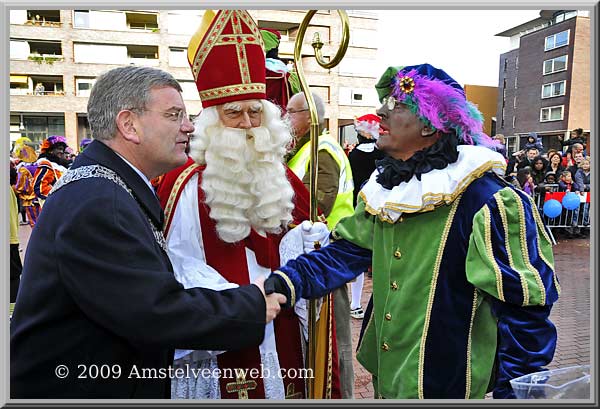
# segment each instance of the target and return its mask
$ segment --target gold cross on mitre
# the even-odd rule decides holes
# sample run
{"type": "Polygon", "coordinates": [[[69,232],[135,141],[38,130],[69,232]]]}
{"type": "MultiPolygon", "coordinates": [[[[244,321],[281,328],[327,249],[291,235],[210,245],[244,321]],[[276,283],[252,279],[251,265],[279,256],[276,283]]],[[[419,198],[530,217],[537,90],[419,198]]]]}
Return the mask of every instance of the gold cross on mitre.
{"type": "Polygon", "coordinates": [[[231,382],[226,384],[226,388],[227,393],[238,393],[238,399],[249,399],[248,395],[248,391],[256,389],[257,385],[257,382],[253,380],[246,380],[244,371],[240,369],[236,368],[235,370],[236,374],[236,382],[231,382]]]}
{"type": "Polygon", "coordinates": [[[208,101],[225,98],[229,96],[251,94],[258,92],[264,93],[265,58],[263,48],[263,40],[258,27],[248,12],[244,10],[221,10],[215,13],[211,10],[206,10],[199,28],[190,40],[188,47],[188,58],[203,104],[208,101]],[[260,71],[260,75],[256,77],[256,70],[260,71]],[[258,59],[260,67],[255,64],[258,59]]]}

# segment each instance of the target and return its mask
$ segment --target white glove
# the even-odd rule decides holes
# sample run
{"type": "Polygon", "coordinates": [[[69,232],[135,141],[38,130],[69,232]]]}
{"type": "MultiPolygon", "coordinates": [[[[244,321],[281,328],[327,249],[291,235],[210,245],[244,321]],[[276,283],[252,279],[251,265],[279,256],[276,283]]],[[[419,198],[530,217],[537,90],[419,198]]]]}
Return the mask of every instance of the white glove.
{"type": "Polygon", "coordinates": [[[315,249],[315,244],[321,245],[319,247],[323,247],[329,244],[329,236],[330,232],[325,224],[321,222],[317,222],[313,223],[307,220],[306,220],[301,223],[301,230],[303,242],[304,252],[307,253],[315,249]]]}

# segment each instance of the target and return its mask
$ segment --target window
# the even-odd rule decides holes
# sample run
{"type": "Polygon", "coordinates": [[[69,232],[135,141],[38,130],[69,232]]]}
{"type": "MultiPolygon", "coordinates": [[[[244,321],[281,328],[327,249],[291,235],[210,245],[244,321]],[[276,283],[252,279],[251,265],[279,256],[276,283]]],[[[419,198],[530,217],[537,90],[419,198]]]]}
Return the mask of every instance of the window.
{"type": "Polygon", "coordinates": [[[564,105],[556,106],[552,107],[542,108],[540,112],[540,122],[557,121],[563,119],[564,105]]]}
{"type": "Polygon", "coordinates": [[[506,72],[507,70],[508,63],[508,59],[506,57],[504,60],[504,67],[503,71],[506,72]]]}
{"type": "Polygon", "coordinates": [[[73,25],[75,28],[90,28],[89,10],[75,10],[74,12],[74,16],[73,25]]]}
{"type": "Polygon", "coordinates": [[[182,88],[182,96],[184,100],[200,100],[198,90],[194,81],[186,81],[180,80],[179,82],[182,88]]]}
{"type": "Polygon", "coordinates": [[[95,82],[95,78],[76,78],[76,96],[89,97],[91,89],[92,89],[93,85],[95,82]]]}
{"type": "Polygon", "coordinates": [[[518,137],[515,135],[505,135],[505,140],[507,152],[507,155],[511,155],[517,151],[518,149],[517,145],[518,137]]]}
{"type": "Polygon", "coordinates": [[[110,64],[128,64],[127,46],[123,45],[95,44],[74,43],[74,63],[87,63],[110,64]]]}
{"type": "Polygon", "coordinates": [[[568,11],[563,13],[557,14],[554,18],[554,23],[559,23],[563,21],[567,20],[576,16],[579,14],[580,15],[578,11],[568,11]]]}
{"type": "Polygon", "coordinates": [[[355,47],[376,48],[377,40],[377,30],[357,29],[351,29],[350,32],[350,41],[349,45],[355,47]]]}
{"type": "Polygon", "coordinates": [[[566,80],[555,82],[551,83],[542,85],[542,92],[541,99],[565,95],[566,84],[566,80]]]}
{"type": "Polygon", "coordinates": [[[569,41],[569,37],[570,29],[562,32],[552,35],[545,37],[545,51],[547,51],[567,45],[569,41]]]}
{"type": "Polygon", "coordinates": [[[183,48],[169,48],[169,65],[175,67],[188,67],[187,53],[187,49],[183,48]]]}
{"type": "Polygon", "coordinates": [[[558,57],[544,61],[543,66],[543,73],[544,75],[553,73],[566,70],[567,68],[567,54],[562,56],[558,57]]]}

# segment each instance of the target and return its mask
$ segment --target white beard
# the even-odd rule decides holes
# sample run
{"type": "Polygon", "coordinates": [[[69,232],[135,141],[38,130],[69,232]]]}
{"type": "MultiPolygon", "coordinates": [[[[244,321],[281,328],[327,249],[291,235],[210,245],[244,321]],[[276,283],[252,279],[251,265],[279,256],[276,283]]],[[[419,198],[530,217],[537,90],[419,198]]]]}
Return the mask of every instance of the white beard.
{"type": "Polygon", "coordinates": [[[206,108],[197,119],[198,124],[190,145],[190,155],[198,164],[207,164],[203,173],[201,186],[205,194],[205,200],[210,209],[210,217],[216,221],[216,227],[219,238],[228,243],[233,243],[246,239],[252,228],[259,233],[281,233],[292,220],[293,200],[294,191],[286,176],[284,163],[285,147],[289,142],[289,133],[280,136],[264,127],[253,128],[249,130],[222,127],[218,118],[216,124],[205,124],[211,115],[206,108]]]}

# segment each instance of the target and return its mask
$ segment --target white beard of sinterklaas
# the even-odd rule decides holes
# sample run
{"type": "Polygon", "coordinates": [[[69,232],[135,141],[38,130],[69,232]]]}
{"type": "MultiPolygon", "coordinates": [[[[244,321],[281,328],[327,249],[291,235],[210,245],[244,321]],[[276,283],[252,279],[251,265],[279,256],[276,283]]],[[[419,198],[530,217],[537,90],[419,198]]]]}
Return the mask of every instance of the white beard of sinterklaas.
{"type": "Polygon", "coordinates": [[[262,234],[267,233],[278,234],[285,230],[292,219],[294,191],[286,176],[284,156],[292,138],[288,127],[280,118],[279,109],[269,102],[263,101],[263,126],[248,130],[223,127],[215,107],[205,108],[195,120],[196,129],[190,142],[190,155],[196,163],[207,166],[203,173],[201,186],[205,194],[205,201],[210,209],[210,217],[215,220],[217,233],[220,239],[229,243],[239,242],[249,236],[251,228],[262,234]]]}

